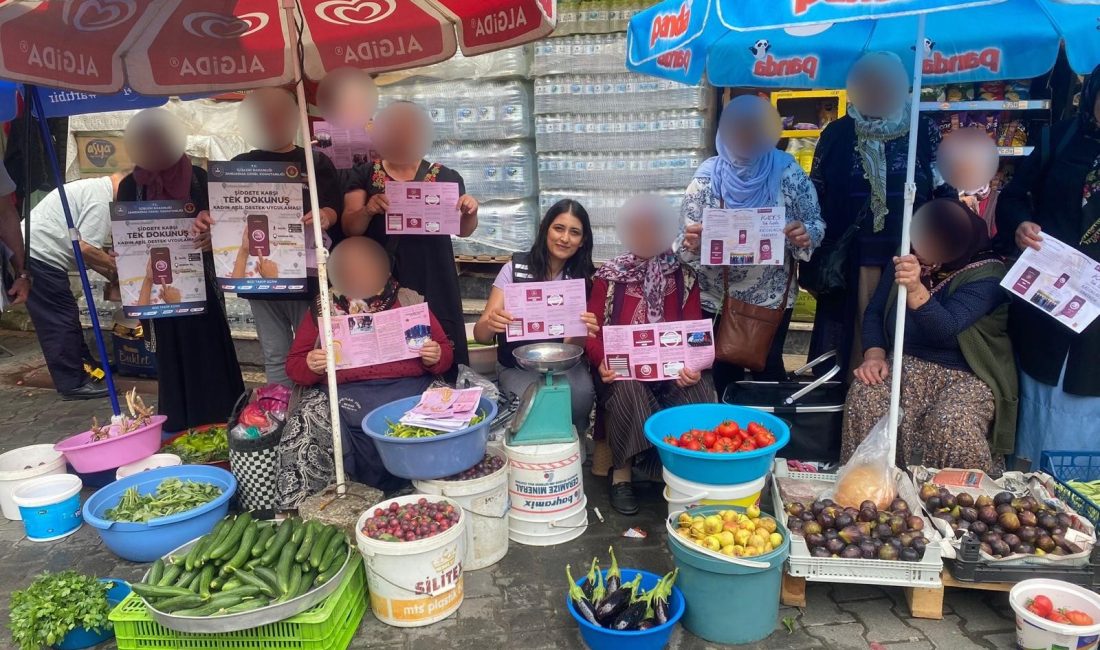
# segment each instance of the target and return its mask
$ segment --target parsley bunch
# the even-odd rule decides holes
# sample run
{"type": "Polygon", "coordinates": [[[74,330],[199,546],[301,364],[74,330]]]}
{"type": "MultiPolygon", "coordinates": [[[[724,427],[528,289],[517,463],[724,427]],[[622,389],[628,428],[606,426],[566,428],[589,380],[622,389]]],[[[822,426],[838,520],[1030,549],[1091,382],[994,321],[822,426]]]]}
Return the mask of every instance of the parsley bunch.
{"type": "Polygon", "coordinates": [[[95,632],[111,627],[108,617],[110,607],[106,595],[112,585],[70,570],[54,574],[47,572],[40,575],[27,589],[14,592],[11,597],[9,625],[14,643],[22,650],[34,650],[59,644],[69,632],[80,626],[95,632]]]}

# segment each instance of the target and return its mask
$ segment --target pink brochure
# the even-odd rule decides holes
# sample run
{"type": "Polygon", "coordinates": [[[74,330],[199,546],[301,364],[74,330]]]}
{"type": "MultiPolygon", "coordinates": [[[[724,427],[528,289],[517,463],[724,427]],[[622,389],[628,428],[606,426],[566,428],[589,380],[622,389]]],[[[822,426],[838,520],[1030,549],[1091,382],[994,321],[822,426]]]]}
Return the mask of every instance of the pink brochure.
{"type": "Polygon", "coordinates": [[[386,234],[423,235],[458,235],[460,227],[460,214],[457,206],[459,198],[459,187],[457,183],[434,182],[405,182],[387,181],[386,186],[386,196],[389,202],[389,206],[386,216],[386,234]]]}
{"type": "Polygon", "coordinates": [[[619,380],[660,381],[677,379],[682,368],[699,371],[712,367],[714,359],[713,323],[709,320],[694,320],[623,326],[607,326],[602,329],[605,362],[608,368],[616,373],[619,380]]]}
{"type": "Polygon", "coordinates": [[[587,336],[588,331],[579,316],[587,310],[586,287],[583,279],[561,281],[516,283],[505,287],[505,310],[514,318],[505,335],[509,341],[539,340],[553,338],[587,336]]]}
{"type": "Polygon", "coordinates": [[[374,365],[419,357],[421,348],[431,337],[429,309],[427,303],[372,313],[332,316],[336,368],[340,370],[374,365]]]}

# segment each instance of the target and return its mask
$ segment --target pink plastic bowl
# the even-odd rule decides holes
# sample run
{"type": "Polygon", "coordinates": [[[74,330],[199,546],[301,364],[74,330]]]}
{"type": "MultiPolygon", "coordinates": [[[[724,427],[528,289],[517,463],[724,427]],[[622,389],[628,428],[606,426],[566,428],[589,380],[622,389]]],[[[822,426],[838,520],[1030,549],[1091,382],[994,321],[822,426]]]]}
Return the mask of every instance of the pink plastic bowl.
{"type": "Polygon", "coordinates": [[[54,446],[55,450],[64,454],[67,460],[78,473],[93,473],[117,468],[153,455],[160,449],[162,427],[167,418],[162,415],[153,415],[150,424],[125,435],[112,437],[95,442],[91,442],[92,431],[86,431],[63,440],[54,446]]]}

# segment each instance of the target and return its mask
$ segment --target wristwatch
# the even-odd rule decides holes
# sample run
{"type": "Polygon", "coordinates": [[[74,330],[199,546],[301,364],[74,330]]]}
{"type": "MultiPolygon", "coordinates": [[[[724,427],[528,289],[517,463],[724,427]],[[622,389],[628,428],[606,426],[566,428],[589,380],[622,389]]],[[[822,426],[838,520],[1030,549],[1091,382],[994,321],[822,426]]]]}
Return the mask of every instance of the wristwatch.
{"type": "Polygon", "coordinates": [[[32,278],[28,272],[24,270],[18,274],[17,275],[17,279],[22,279],[26,280],[30,282],[32,278]]]}

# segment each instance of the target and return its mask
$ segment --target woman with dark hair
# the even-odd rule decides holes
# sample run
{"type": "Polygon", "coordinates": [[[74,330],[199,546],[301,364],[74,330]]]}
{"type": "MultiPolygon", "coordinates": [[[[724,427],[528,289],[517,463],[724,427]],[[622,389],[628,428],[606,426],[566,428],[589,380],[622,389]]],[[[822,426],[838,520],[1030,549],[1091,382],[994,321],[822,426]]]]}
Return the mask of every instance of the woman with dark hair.
{"type": "MultiPolygon", "coordinates": [[[[1100,66],[1096,67],[1081,93],[1078,116],[1052,125],[1041,145],[1022,163],[1000,197],[997,210],[998,237],[1005,239],[1006,249],[1041,248],[1044,235],[1050,235],[1095,260],[1100,260],[1100,66]]],[[[1083,452],[1100,450],[1100,375],[1095,367],[1100,357],[1100,320],[1078,334],[1021,300],[1013,300],[1010,310],[1010,329],[1019,356],[1021,397],[1017,460],[1028,460],[1037,468],[1043,450],[1065,449],[1083,452]]]]}
{"type": "MultiPolygon", "coordinates": [[[[540,224],[535,243],[529,252],[513,254],[511,261],[503,266],[495,281],[485,308],[474,328],[474,339],[486,345],[495,340],[498,346],[498,377],[501,390],[522,396],[529,386],[541,378],[541,374],[517,367],[512,353],[518,347],[535,341],[508,342],[504,334],[513,317],[504,309],[504,288],[515,283],[578,279],[586,280],[586,288],[590,288],[594,267],[592,262],[593,234],[588,213],[580,203],[570,199],[563,199],[550,207],[540,224]]],[[[579,363],[566,374],[571,389],[574,426],[582,439],[586,432],[594,400],[593,381],[587,364],[579,363]]],[[[591,334],[598,331],[595,316],[586,312],[580,316],[591,334]]],[[[564,340],[584,347],[584,340],[564,340]]],[[[546,339],[559,342],[564,339],[546,339]]]]}
{"type": "MultiPolygon", "coordinates": [[[[209,252],[209,239],[201,241],[205,277],[206,307],[202,314],[153,319],[144,323],[144,330],[152,341],[156,356],[158,380],[158,412],[167,417],[164,431],[175,432],[202,425],[226,421],[236,400],[244,391],[244,385],[226,317],[222,295],[216,284],[212,257],[209,252]]],[[[117,194],[117,201],[192,201],[201,212],[208,209],[207,173],[201,168],[193,165],[184,151],[183,125],[167,110],[156,108],[138,112],[128,123],[125,140],[128,153],[136,165],[132,172],[120,181],[117,194]]]]}
{"type": "Polygon", "coordinates": [[[999,474],[1004,458],[1014,447],[1018,388],[1011,344],[1007,334],[1007,303],[999,283],[1007,271],[1002,259],[993,252],[986,222],[965,204],[953,199],[936,199],[923,206],[913,218],[913,254],[897,257],[886,268],[865,313],[862,336],[864,361],[855,370],[855,378],[847,399],[842,444],[842,460],[847,460],[890,406],[890,354],[903,353],[901,408],[904,413],[898,431],[896,464],[900,467],[919,462],[932,467],[972,468],[999,474]],[[898,285],[907,287],[904,351],[897,351],[893,341],[898,285]]]}

